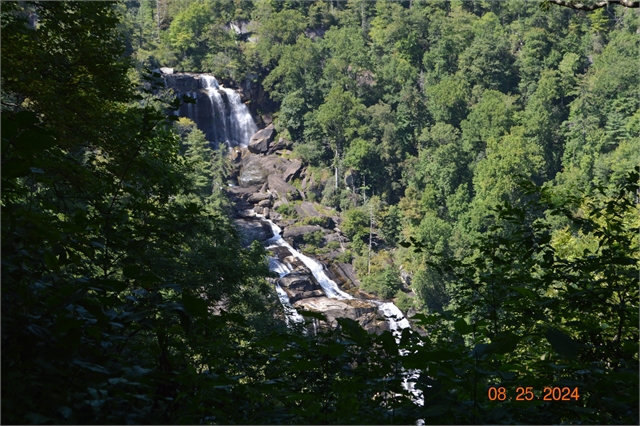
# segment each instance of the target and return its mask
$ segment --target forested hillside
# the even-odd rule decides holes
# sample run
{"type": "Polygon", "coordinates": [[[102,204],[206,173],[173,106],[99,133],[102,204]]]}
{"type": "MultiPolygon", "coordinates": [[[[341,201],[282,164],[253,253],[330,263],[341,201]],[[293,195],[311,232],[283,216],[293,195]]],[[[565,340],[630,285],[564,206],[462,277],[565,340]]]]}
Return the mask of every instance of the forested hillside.
{"type": "MultiPolygon", "coordinates": [[[[545,2],[503,1],[405,1],[134,0],[118,2],[2,2],[2,423],[297,424],[408,424],[421,420],[432,424],[525,423],[638,424],[639,311],[640,9],[612,5],[585,12],[545,2]],[[340,261],[353,266],[360,290],[396,303],[414,322],[397,340],[392,333],[368,334],[354,320],[338,319],[339,327],[311,334],[289,327],[273,286],[265,249],[256,242],[245,245],[231,218],[234,210],[226,189],[236,167],[224,149],[216,149],[190,121],[173,115],[186,99],[174,96],[154,69],[211,74],[228,87],[242,89],[245,102],[261,128],[272,121],[285,149],[278,155],[302,163],[316,185],[306,199],[336,214],[344,241],[334,242],[340,261]],[[408,370],[417,372],[415,387],[424,393],[421,405],[402,384],[408,370]]],[[[305,253],[328,255],[321,235],[305,237],[305,253]]],[[[296,201],[279,205],[278,213],[294,222],[296,201]]]]}

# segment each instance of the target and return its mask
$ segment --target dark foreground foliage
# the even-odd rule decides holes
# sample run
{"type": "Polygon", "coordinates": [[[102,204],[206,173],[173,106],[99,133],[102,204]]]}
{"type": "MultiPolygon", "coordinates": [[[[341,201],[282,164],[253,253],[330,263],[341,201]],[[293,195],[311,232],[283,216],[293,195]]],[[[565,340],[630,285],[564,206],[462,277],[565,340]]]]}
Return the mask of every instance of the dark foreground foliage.
{"type": "Polygon", "coordinates": [[[492,214],[493,227],[478,240],[468,261],[431,263],[456,284],[455,303],[447,310],[415,317],[427,336],[406,330],[398,343],[390,332],[371,336],[352,321],[340,319],[340,328],[310,337],[284,327],[277,299],[263,277],[268,275],[262,247],[243,248],[218,199],[203,195],[203,169],[195,154],[180,155],[180,140],[163,110],[171,106],[136,92],[125,76],[129,65],[121,56],[124,47],[115,29],[119,19],[112,3],[46,2],[22,5],[4,2],[2,14],[2,422],[52,424],[184,423],[255,424],[408,424],[420,419],[433,424],[506,423],[638,423],[638,172],[617,184],[570,196],[530,185],[524,187],[525,202],[515,207],[506,203],[492,214]],[[581,238],[574,250],[559,251],[549,229],[562,220],[581,238]],[[545,386],[579,388],[579,399],[569,401],[540,401],[545,386]],[[402,385],[403,371],[419,371],[416,387],[424,392],[425,406],[415,405],[402,385]],[[511,400],[489,401],[489,386],[503,386],[511,400]],[[514,401],[517,387],[531,387],[536,398],[526,402],[514,401]],[[38,13],[38,24],[29,24],[29,13],[38,13]]]}

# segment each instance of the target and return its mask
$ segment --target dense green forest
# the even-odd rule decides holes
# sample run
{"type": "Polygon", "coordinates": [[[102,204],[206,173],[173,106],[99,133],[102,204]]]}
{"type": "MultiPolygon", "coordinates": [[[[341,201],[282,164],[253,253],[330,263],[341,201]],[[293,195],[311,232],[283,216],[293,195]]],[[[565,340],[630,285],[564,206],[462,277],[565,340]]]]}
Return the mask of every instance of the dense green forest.
{"type": "Polygon", "coordinates": [[[639,313],[640,9],[612,5],[585,12],[545,2],[506,1],[134,0],[118,2],[1,2],[2,172],[2,422],[52,424],[409,424],[421,419],[428,424],[639,424],[639,313]],[[266,94],[266,101],[251,106],[258,117],[272,117],[279,135],[292,142],[291,155],[324,179],[316,202],[339,211],[348,245],[341,258],[353,264],[363,289],[395,303],[414,318],[414,330],[404,330],[398,342],[391,333],[369,334],[348,318],[311,336],[289,327],[270,278],[265,249],[258,242],[244,247],[230,217],[232,208],[223,188],[233,167],[223,151],[212,149],[200,131],[172,114],[184,100],[174,99],[152,69],[210,73],[234,87],[249,82],[266,94]],[[421,372],[415,387],[423,391],[424,405],[416,404],[401,382],[407,368],[421,372]],[[566,401],[543,401],[544,387],[579,389],[566,401]],[[534,400],[516,401],[518,387],[533,389],[534,400]],[[491,387],[504,388],[509,398],[489,398],[491,387]]]}

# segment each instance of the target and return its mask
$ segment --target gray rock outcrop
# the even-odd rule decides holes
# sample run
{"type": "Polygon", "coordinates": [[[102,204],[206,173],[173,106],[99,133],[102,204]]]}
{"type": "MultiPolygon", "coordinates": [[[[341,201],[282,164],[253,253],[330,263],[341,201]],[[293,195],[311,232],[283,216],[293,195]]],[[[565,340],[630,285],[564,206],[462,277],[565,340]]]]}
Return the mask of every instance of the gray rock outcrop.
{"type": "Polygon", "coordinates": [[[294,241],[299,243],[304,241],[304,236],[311,233],[319,231],[323,231],[323,227],[312,225],[305,226],[288,227],[284,230],[283,237],[284,238],[289,241],[294,241]]]}
{"type": "Polygon", "coordinates": [[[268,175],[268,173],[262,166],[261,162],[256,158],[251,159],[244,164],[241,169],[238,177],[238,181],[239,185],[243,186],[258,185],[264,183],[268,175]]]}
{"type": "Polygon", "coordinates": [[[249,151],[256,154],[265,154],[269,151],[269,146],[273,140],[275,136],[275,127],[271,124],[263,129],[255,133],[252,137],[250,142],[248,146],[249,151]]]}
{"type": "Polygon", "coordinates": [[[367,331],[379,333],[389,329],[388,323],[378,314],[378,309],[375,303],[367,301],[352,299],[341,300],[324,297],[313,297],[299,300],[292,305],[295,307],[314,312],[318,312],[322,313],[326,316],[328,325],[334,328],[337,324],[336,318],[349,318],[356,321],[362,325],[367,331]]]}
{"type": "Polygon", "coordinates": [[[321,287],[317,282],[308,269],[307,272],[296,270],[281,278],[280,281],[280,285],[285,291],[287,293],[291,303],[293,303],[302,299],[316,297],[323,297],[324,295],[321,287]]]}
{"type": "Polygon", "coordinates": [[[255,240],[263,242],[274,236],[270,226],[267,223],[257,220],[237,219],[233,221],[241,236],[243,245],[248,246],[255,240]]]}
{"type": "Polygon", "coordinates": [[[300,195],[297,189],[293,186],[284,181],[284,179],[277,175],[271,174],[267,177],[267,181],[269,186],[269,190],[276,193],[280,199],[290,201],[300,199],[300,195]]]}
{"type": "Polygon", "coordinates": [[[277,142],[273,143],[271,143],[268,151],[267,154],[270,154],[278,152],[278,151],[289,150],[293,147],[293,142],[288,140],[281,137],[282,138],[279,138],[277,142]]]}
{"type": "Polygon", "coordinates": [[[302,162],[299,160],[295,160],[288,166],[283,175],[283,179],[287,182],[289,182],[294,179],[298,178],[302,169],[302,162]]]}

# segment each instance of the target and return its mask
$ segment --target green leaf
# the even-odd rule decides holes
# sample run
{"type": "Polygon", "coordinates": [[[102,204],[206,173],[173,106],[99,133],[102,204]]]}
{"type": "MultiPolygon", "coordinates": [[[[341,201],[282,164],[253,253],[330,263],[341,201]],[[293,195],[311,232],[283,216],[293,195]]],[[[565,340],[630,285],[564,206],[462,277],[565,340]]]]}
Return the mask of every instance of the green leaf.
{"type": "Polygon", "coordinates": [[[182,328],[186,334],[189,334],[191,330],[191,320],[189,316],[181,310],[176,310],[178,313],[180,317],[180,324],[182,328]]]}
{"type": "Polygon", "coordinates": [[[44,253],[44,258],[46,266],[51,270],[57,273],[61,272],[60,271],[59,265],[56,256],[52,253],[48,251],[44,253]]]}
{"type": "Polygon", "coordinates": [[[17,123],[23,128],[35,125],[39,122],[37,115],[33,112],[29,111],[20,111],[13,116],[13,120],[17,123]]]}
{"type": "Polygon", "coordinates": [[[18,123],[14,120],[10,120],[3,115],[2,118],[2,154],[6,146],[10,141],[13,138],[18,134],[20,127],[18,123]]]}
{"type": "Polygon", "coordinates": [[[288,368],[288,370],[293,371],[302,371],[313,370],[317,368],[318,364],[310,360],[305,359],[301,359],[294,362],[292,362],[288,368]]]}
{"type": "Polygon", "coordinates": [[[30,173],[30,168],[27,162],[21,159],[15,159],[2,165],[2,179],[10,179],[25,176],[30,173]]]}
{"type": "Polygon", "coordinates": [[[492,337],[492,342],[489,347],[492,353],[505,354],[513,351],[517,346],[521,338],[510,332],[506,332],[497,334],[493,339],[492,337]]]}
{"type": "Polygon", "coordinates": [[[562,356],[569,358],[574,358],[578,356],[581,348],[581,345],[566,334],[556,328],[550,327],[546,330],[545,336],[555,351],[562,356]]]}
{"type": "Polygon", "coordinates": [[[521,287],[517,287],[513,286],[515,287],[511,287],[511,289],[518,292],[519,293],[532,300],[535,300],[536,296],[535,295],[531,290],[521,287]]]}
{"type": "Polygon", "coordinates": [[[113,280],[109,279],[107,280],[101,280],[99,283],[100,287],[104,288],[105,291],[121,292],[125,290],[128,286],[129,285],[125,282],[118,280],[113,280]]]}
{"type": "Polygon", "coordinates": [[[457,332],[463,335],[469,334],[473,332],[475,330],[474,329],[473,325],[468,325],[464,319],[460,319],[454,323],[454,327],[457,332]]]}
{"type": "Polygon", "coordinates": [[[385,331],[378,336],[378,340],[382,345],[382,346],[387,353],[391,355],[398,355],[398,348],[397,343],[393,334],[389,331],[385,331]]]}
{"type": "Polygon", "coordinates": [[[186,292],[182,292],[182,301],[184,306],[188,313],[193,316],[205,318],[208,314],[207,305],[206,301],[203,300],[186,292]]]}
{"type": "Polygon", "coordinates": [[[56,140],[52,136],[41,131],[31,129],[27,129],[18,135],[14,142],[14,146],[21,151],[38,151],[46,149],[56,145],[56,140]]]}
{"type": "Polygon", "coordinates": [[[135,278],[140,274],[141,268],[140,266],[136,265],[128,265],[124,267],[122,272],[125,277],[130,278],[135,278]]]}

